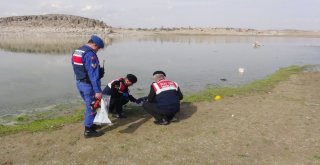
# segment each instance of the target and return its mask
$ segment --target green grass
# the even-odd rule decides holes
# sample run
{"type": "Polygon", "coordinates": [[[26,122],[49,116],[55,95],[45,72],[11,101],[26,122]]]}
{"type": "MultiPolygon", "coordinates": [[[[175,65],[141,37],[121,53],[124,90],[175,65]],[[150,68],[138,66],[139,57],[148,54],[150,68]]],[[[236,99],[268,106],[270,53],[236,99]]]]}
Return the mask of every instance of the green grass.
{"type": "Polygon", "coordinates": [[[47,130],[54,130],[58,128],[59,128],[65,124],[77,122],[82,120],[83,118],[83,110],[77,110],[76,113],[71,116],[60,117],[51,119],[46,119],[36,120],[29,123],[13,125],[12,126],[8,126],[0,125],[0,136],[17,133],[20,132],[35,132],[47,130]]]}
{"type": "MultiPolygon", "coordinates": [[[[61,115],[51,111],[49,112],[44,112],[30,116],[28,116],[24,115],[15,117],[14,120],[18,122],[17,123],[16,125],[0,125],[0,136],[1,136],[22,132],[33,132],[46,131],[55,130],[58,128],[62,127],[63,125],[82,121],[83,119],[83,114],[84,110],[82,109],[76,109],[71,111],[75,112],[74,113],[62,116],[61,115]],[[53,115],[58,115],[58,117],[53,117],[53,115]]],[[[129,105],[127,105],[125,110],[128,114],[129,115],[140,115],[145,114],[145,111],[141,108],[143,107],[137,107],[129,105]]],[[[60,111],[64,108],[70,108],[69,106],[63,105],[58,105],[53,109],[57,111],[59,110],[60,111]]]]}
{"type": "Polygon", "coordinates": [[[318,155],[314,155],[313,159],[314,158],[316,160],[320,160],[320,156],[318,155]]]}
{"type": "Polygon", "coordinates": [[[19,115],[21,116],[18,116],[14,119],[17,121],[27,121],[28,119],[28,117],[24,115],[19,115]]]}
{"type": "Polygon", "coordinates": [[[251,83],[238,87],[234,88],[230,87],[211,87],[201,92],[187,96],[183,99],[183,102],[191,102],[208,101],[212,101],[214,97],[214,96],[219,95],[223,97],[229,97],[234,95],[249,94],[247,93],[258,92],[267,92],[273,88],[280,82],[288,79],[290,75],[296,74],[302,71],[306,67],[292,66],[290,67],[282,68],[278,70],[278,71],[262,80],[257,80],[251,83]]]}

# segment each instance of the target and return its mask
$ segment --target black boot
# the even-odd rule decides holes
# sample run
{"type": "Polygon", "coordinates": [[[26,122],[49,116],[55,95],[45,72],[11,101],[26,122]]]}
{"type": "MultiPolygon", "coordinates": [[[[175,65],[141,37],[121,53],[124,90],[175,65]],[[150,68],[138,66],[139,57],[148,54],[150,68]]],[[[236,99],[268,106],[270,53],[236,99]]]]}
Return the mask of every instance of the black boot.
{"type": "Polygon", "coordinates": [[[103,127],[100,125],[93,124],[91,128],[92,130],[96,131],[97,129],[101,129],[103,127]]]}
{"type": "Polygon", "coordinates": [[[171,123],[165,119],[156,119],[154,122],[154,124],[161,125],[167,125],[171,123]]]}
{"type": "Polygon", "coordinates": [[[104,134],[100,132],[98,132],[92,127],[88,128],[90,127],[85,127],[84,135],[86,138],[93,137],[98,137],[102,135],[104,134]]]}

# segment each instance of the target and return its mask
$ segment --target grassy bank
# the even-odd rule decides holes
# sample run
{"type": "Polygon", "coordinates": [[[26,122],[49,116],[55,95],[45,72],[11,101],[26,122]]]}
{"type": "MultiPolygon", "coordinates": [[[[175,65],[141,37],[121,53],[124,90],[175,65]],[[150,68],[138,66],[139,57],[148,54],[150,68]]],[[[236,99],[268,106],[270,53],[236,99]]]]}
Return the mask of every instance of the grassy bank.
{"type": "MultiPolygon", "coordinates": [[[[33,121],[29,123],[25,123],[23,122],[20,124],[9,126],[0,125],[0,136],[17,133],[20,132],[34,132],[48,130],[54,130],[66,124],[77,122],[82,120],[83,118],[83,111],[79,109],[78,110],[77,109],[73,115],[72,115],[61,117],[54,118],[50,119],[42,119],[33,121]]],[[[20,120],[20,118],[18,118],[16,119],[20,120]]]]}
{"type": "MultiPolygon", "coordinates": [[[[22,132],[30,132],[49,131],[57,129],[65,125],[66,124],[74,123],[83,121],[83,117],[84,108],[73,108],[70,113],[71,114],[67,114],[60,112],[57,113],[52,111],[34,114],[29,116],[18,116],[14,119],[11,119],[16,121],[16,125],[1,125],[0,123],[0,136],[1,136],[22,132]],[[55,117],[51,116],[53,115],[57,116],[55,117]]],[[[129,116],[136,116],[141,115],[145,113],[142,109],[141,107],[131,106],[130,105],[125,108],[125,110],[129,116]]],[[[65,107],[70,109],[70,107],[66,107],[65,105],[59,105],[57,106],[59,107],[54,109],[57,111],[61,111],[60,107],[61,108],[65,107]]],[[[112,119],[112,117],[109,118],[112,119]]]]}
{"type": "MultiPolygon", "coordinates": [[[[291,67],[283,68],[279,70],[273,74],[269,76],[264,79],[255,81],[237,88],[209,88],[201,92],[191,95],[185,97],[183,102],[188,102],[209,101],[213,100],[213,96],[219,95],[223,97],[229,97],[235,95],[247,94],[254,92],[267,92],[280,82],[288,79],[290,75],[296,74],[303,71],[304,67],[292,66],[291,67]]],[[[82,121],[83,117],[83,109],[79,109],[72,115],[71,115],[50,119],[43,119],[34,121],[27,123],[23,123],[11,126],[6,126],[0,125],[0,136],[21,132],[34,132],[46,130],[53,130],[58,128],[66,124],[78,122],[82,121]]],[[[129,108],[128,112],[133,116],[136,115],[141,115],[142,111],[141,107],[130,107],[130,105],[127,109],[129,108]]]]}
{"type": "Polygon", "coordinates": [[[303,71],[304,67],[295,66],[291,66],[291,67],[282,68],[278,70],[278,71],[262,80],[257,80],[253,82],[236,88],[228,87],[222,87],[224,88],[217,87],[209,88],[201,92],[184,97],[186,98],[182,101],[187,102],[209,101],[215,100],[214,99],[214,97],[218,95],[224,97],[229,97],[234,95],[238,95],[250,93],[255,92],[267,92],[280,82],[288,79],[290,75],[296,74],[302,71],[303,71]]]}

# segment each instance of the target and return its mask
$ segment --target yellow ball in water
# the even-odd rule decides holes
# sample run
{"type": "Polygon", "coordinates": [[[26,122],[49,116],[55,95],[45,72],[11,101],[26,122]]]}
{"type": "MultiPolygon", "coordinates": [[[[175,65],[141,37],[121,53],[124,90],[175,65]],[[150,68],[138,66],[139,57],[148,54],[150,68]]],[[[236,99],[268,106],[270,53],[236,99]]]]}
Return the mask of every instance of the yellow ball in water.
{"type": "Polygon", "coordinates": [[[215,99],[216,101],[221,99],[221,96],[217,95],[214,97],[214,101],[215,99]]]}

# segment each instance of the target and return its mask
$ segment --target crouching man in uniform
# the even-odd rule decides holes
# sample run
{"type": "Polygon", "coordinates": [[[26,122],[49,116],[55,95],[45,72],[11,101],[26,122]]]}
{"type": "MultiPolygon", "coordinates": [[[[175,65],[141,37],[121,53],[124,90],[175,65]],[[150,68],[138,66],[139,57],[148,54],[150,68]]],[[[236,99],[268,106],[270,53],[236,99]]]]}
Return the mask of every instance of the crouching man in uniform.
{"type": "Polygon", "coordinates": [[[102,39],[97,36],[93,35],[90,39],[87,44],[84,45],[78,49],[73,52],[72,57],[72,64],[74,72],[76,79],[76,84],[80,94],[85,103],[86,109],[84,116],[84,124],[85,128],[84,135],[86,137],[96,137],[102,135],[102,133],[96,131],[96,125],[93,124],[93,122],[96,112],[91,105],[96,99],[101,99],[102,95],[101,90],[101,84],[100,79],[104,76],[104,72],[103,68],[100,68],[99,60],[96,54],[100,49],[104,48],[104,43],[102,39]]]}
{"type": "MultiPolygon", "coordinates": [[[[176,121],[175,114],[180,111],[180,102],[183,98],[183,96],[179,87],[177,83],[170,80],[166,79],[166,74],[162,71],[155,71],[153,74],[154,81],[151,85],[150,89],[150,93],[148,94],[147,101],[143,103],[143,107],[148,113],[152,115],[155,119],[154,123],[160,125],[166,125],[170,123],[172,121],[176,121]]],[[[136,101],[138,102],[142,101],[143,98],[141,98],[136,101]]]]}
{"type": "Polygon", "coordinates": [[[110,96],[110,100],[109,111],[113,114],[112,116],[116,118],[126,118],[126,117],[123,112],[123,105],[127,104],[129,101],[134,102],[138,101],[131,95],[130,96],[129,90],[128,88],[137,82],[137,78],[135,75],[131,74],[126,74],[128,75],[124,78],[120,78],[112,81],[105,87],[103,91],[103,95],[108,95],[110,96]]]}

